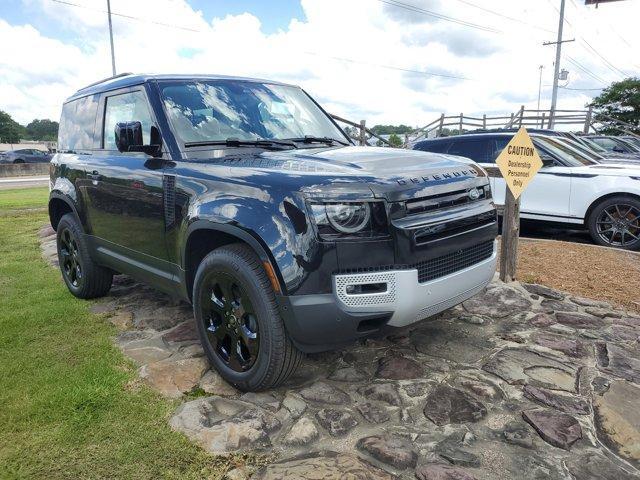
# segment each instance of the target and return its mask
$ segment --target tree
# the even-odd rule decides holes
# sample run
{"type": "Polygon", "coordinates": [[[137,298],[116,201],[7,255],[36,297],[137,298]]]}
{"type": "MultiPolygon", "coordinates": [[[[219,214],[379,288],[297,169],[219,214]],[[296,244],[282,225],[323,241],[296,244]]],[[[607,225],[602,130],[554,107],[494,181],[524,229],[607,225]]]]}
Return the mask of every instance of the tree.
{"type": "Polygon", "coordinates": [[[0,142],[7,143],[18,143],[25,135],[25,128],[14,120],[12,118],[8,113],[0,110],[0,142]]]}
{"type": "Polygon", "coordinates": [[[619,82],[614,82],[597,97],[593,100],[592,104],[594,109],[594,119],[603,125],[602,132],[606,134],[620,134],[621,132],[618,127],[622,126],[614,120],[617,120],[633,126],[624,128],[640,135],[640,78],[628,78],[619,82]]]}
{"type": "Polygon", "coordinates": [[[391,134],[388,140],[390,145],[393,147],[400,147],[404,144],[402,140],[399,136],[394,133],[395,134],[391,134]]]}
{"type": "Polygon", "coordinates": [[[26,138],[33,140],[48,141],[56,141],[58,134],[58,122],[47,119],[35,119],[26,126],[26,138]]]}
{"type": "Polygon", "coordinates": [[[402,124],[397,126],[391,125],[376,125],[370,130],[378,135],[387,135],[394,134],[401,135],[412,132],[414,128],[402,124]]]}

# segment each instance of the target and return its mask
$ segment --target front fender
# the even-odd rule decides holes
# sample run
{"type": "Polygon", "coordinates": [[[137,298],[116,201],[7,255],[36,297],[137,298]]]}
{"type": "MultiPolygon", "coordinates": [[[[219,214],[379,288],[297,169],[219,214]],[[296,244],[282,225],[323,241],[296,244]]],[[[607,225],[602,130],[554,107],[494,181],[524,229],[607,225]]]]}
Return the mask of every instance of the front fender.
{"type": "MultiPolygon", "coordinates": [[[[277,197],[271,195],[268,199],[240,197],[219,197],[208,200],[204,199],[191,205],[184,244],[186,246],[189,235],[201,228],[216,230],[236,237],[250,245],[262,260],[270,262],[280,283],[282,294],[302,294],[307,292],[330,291],[331,286],[330,275],[337,267],[335,247],[318,242],[311,224],[303,198],[297,194],[277,197]]],[[[186,250],[181,258],[186,258],[186,250]]]]}

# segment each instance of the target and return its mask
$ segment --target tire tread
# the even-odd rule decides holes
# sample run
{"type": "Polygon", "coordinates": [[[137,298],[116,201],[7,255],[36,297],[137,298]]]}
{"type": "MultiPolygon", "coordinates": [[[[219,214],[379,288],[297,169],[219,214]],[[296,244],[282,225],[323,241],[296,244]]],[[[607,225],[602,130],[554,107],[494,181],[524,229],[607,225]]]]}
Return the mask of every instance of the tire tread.
{"type": "Polygon", "coordinates": [[[290,339],[278,310],[274,292],[270,281],[267,276],[263,266],[252,249],[243,244],[238,243],[225,246],[211,252],[204,258],[198,270],[215,256],[222,255],[228,255],[232,257],[234,263],[248,267],[258,283],[260,290],[266,294],[268,314],[271,318],[272,355],[271,362],[264,376],[257,384],[248,385],[238,384],[239,387],[254,391],[258,391],[279,386],[293,374],[302,362],[304,354],[295,347],[290,339]]]}

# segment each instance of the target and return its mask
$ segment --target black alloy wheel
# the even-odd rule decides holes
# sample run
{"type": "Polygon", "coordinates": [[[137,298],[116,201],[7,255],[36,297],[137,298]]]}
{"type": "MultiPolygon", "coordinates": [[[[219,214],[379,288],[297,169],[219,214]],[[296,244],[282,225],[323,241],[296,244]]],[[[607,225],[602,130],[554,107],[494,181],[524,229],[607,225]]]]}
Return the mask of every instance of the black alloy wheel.
{"type": "Polygon", "coordinates": [[[626,204],[615,204],[602,209],[596,221],[597,232],[602,241],[609,245],[617,247],[628,248],[640,240],[640,209],[634,205],[626,204]]]}
{"type": "Polygon", "coordinates": [[[210,363],[226,381],[243,391],[260,391],[280,385],[290,377],[301,363],[303,356],[291,341],[279,311],[273,286],[261,261],[249,246],[241,244],[229,244],[209,252],[199,264],[194,278],[192,302],[198,335],[205,353],[210,363]]]}
{"type": "Polygon", "coordinates": [[[113,271],[103,267],[95,262],[89,253],[89,247],[81,226],[74,214],[68,213],[61,218],[56,227],[57,237],[57,249],[59,264],[63,279],[69,290],[76,297],[85,299],[96,298],[106,295],[110,289],[113,277],[113,271]]]}
{"type": "Polygon", "coordinates": [[[80,257],[78,244],[72,231],[68,228],[64,228],[60,235],[60,252],[61,256],[60,261],[62,268],[63,275],[69,284],[78,289],[83,277],[83,269],[80,257]]]}
{"type": "Polygon", "coordinates": [[[259,328],[256,311],[247,293],[240,283],[229,274],[224,272],[214,272],[206,281],[206,286],[202,289],[201,308],[201,316],[207,334],[207,338],[216,354],[227,367],[236,372],[245,372],[253,366],[257,359],[259,351],[259,328]]]}

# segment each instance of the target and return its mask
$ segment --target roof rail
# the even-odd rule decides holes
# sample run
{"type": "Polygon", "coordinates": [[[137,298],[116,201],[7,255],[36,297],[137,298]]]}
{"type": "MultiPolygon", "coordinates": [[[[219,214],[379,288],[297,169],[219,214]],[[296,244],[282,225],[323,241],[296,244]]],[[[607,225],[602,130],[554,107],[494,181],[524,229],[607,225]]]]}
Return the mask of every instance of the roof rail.
{"type": "Polygon", "coordinates": [[[85,86],[81,88],[77,91],[79,92],[83,91],[93,86],[98,85],[104,82],[122,77],[134,74],[130,72],[126,72],[124,73],[118,74],[114,76],[108,77],[95,82],[85,86]]]}

